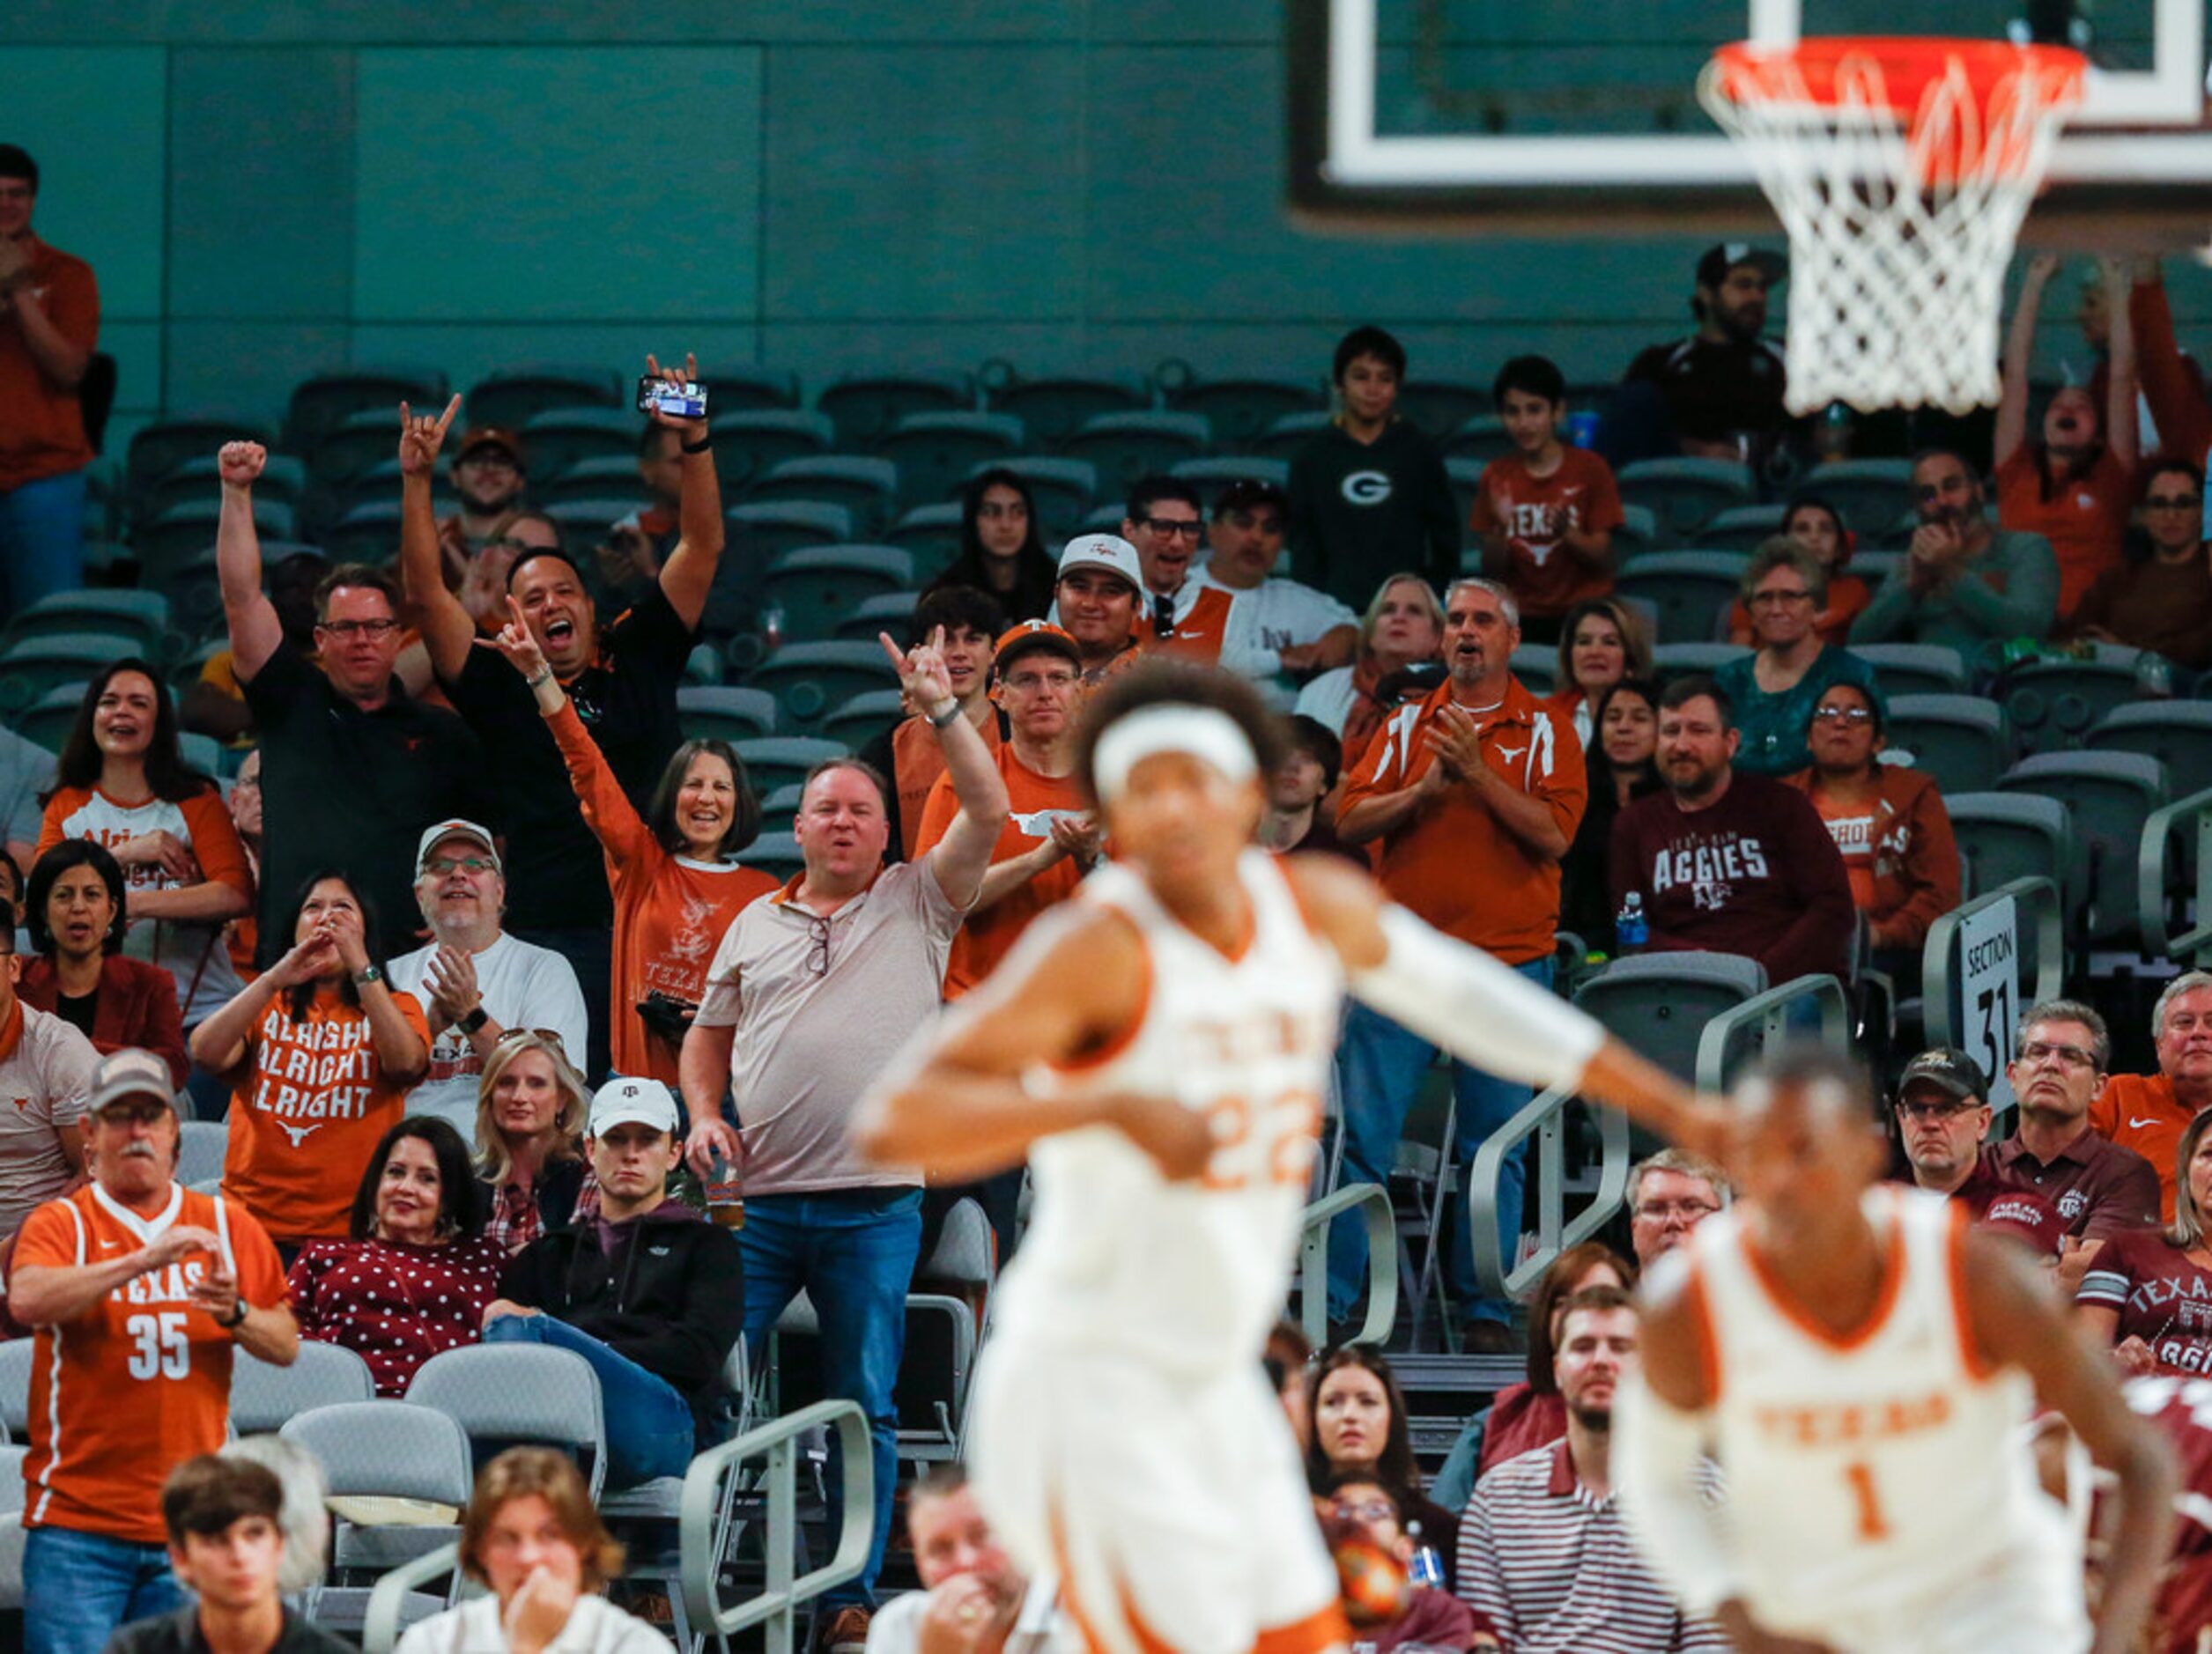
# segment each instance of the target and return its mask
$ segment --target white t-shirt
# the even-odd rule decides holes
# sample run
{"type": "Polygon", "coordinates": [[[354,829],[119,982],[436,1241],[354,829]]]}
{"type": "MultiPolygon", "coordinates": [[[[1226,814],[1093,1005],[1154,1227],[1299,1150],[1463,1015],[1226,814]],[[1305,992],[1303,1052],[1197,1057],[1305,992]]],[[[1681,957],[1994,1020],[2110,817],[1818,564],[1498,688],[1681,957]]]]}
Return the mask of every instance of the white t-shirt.
{"type": "Polygon", "coordinates": [[[1357,698],[1354,683],[1354,668],[1350,665],[1321,673],[1308,682],[1300,690],[1293,709],[1294,714],[1315,720],[1341,738],[1345,723],[1357,698]]]}
{"type": "Polygon", "coordinates": [[[89,1040],[63,1018],[18,1002],[22,1022],[13,1044],[0,1051],[0,1239],[13,1235],[36,1207],[59,1195],[74,1177],[61,1145],[63,1136],[77,1137],[100,1057],[89,1040]]]}
{"type": "MultiPolygon", "coordinates": [[[[1010,1654],[1085,1654],[1086,1644],[1054,1606],[1054,1593],[1032,1586],[1006,1646],[1010,1654]]],[[[921,1627],[929,1600],[929,1592],[914,1591],[894,1599],[877,1612],[870,1622],[865,1654],[917,1654],[921,1627]]]]}
{"type": "Polygon", "coordinates": [[[1201,587],[1220,590],[1232,596],[1232,608],[1225,625],[1219,664],[1225,669],[1250,677],[1270,677],[1282,668],[1281,650],[1312,643],[1339,626],[1357,625],[1359,617],[1346,606],[1321,591],[1288,578],[1270,578],[1254,588],[1232,588],[1213,577],[1210,565],[1197,569],[1191,578],[1201,587]]]}
{"type": "MultiPolygon", "coordinates": [[[[580,1598],[561,1635],[547,1646],[544,1654],[671,1654],[671,1643],[658,1630],[596,1596],[580,1598]]],[[[419,1621],[404,1631],[395,1654],[508,1654],[508,1643],[500,1622],[498,1599],[486,1594],[419,1621]]]]}
{"type": "MultiPolygon", "coordinates": [[[[486,1015],[503,1029],[547,1029],[558,1034],[572,1063],[581,1067],[585,1059],[588,1017],[574,971],[564,956],[504,933],[490,947],[472,956],[486,1015]]],[[[466,1141],[474,1142],[482,1060],[469,1038],[455,1025],[433,1034],[426,1077],[408,1095],[408,1114],[436,1114],[455,1126],[466,1141]]],[[[429,945],[388,962],[390,990],[412,994],[427,1014],[434,1015],[426,972],[436,947],[429,945]]]]}

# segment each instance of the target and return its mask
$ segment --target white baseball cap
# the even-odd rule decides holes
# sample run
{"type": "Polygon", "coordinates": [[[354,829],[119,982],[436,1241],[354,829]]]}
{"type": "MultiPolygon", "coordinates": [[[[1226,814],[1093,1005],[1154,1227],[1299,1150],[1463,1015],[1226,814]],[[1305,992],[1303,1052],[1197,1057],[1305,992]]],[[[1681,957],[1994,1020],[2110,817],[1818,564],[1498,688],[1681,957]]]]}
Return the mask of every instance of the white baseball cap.
{"type": "Polygon", "coordinates": [[[1149,600],[1143,577],[1139,556],[1134,545],[1118,535],[1104,533],[1092,533],[1076,535],[1064,545],[1058,566],[1058,575],[1062,578],[1076,569],[1092,568],[1112,572],[1127,580],[1136,592],[1142,606],[1149,607],[1149,600]]]}
{"type": "Polygon", "coordinates": [[[663,1082],[646,1077],[617,1077],[602,1087],[593,1097],[589,1111],[588,1133],[595,1139],[618,1125],[639,1122],[675,1135],[680,1118],[676,1098],[663,1082]]]}
{"type": "Polygon", "coordinates": [[[419,841],[415,875],[419,879],[425,870],[431,853],[441,842],[448,838],[462,837],[476,840],[486,853],[495,871],[503,871],[494,838],[489,829],[466,819],[454,818],[439,823],[425,830],[419,841]]]}

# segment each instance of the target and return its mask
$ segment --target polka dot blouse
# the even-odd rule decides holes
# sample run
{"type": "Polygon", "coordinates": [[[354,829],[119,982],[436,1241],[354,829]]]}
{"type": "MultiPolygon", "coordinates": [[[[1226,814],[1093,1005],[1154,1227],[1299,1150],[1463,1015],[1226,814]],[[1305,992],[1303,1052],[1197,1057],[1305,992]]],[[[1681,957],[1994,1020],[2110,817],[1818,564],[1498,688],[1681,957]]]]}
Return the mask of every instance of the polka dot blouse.
{"type": "Polygon", "coordinates": [[[480,1342],[482,1313],[493,1298],[507,1255],[497,1242],[481,1238],[439,1246],[413,1245],[375,1239],[314,1242],[305,1246],[287,1276],[291,1298],[303,1337],[350,1348],[365,1359],[380,1397],[400,1398],[418,1367],[437,1352],[480,1342]]]}

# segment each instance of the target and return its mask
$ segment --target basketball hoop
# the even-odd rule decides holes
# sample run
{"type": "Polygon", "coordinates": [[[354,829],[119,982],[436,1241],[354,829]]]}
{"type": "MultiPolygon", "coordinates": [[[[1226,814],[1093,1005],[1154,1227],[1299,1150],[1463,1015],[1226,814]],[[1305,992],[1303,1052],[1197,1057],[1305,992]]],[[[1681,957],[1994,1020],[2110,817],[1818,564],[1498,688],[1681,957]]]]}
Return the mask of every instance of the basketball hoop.
{"type": "Polygon", "coordinates": [[[1700,76],[1699,99],[1719,124],[1750,152],[1761,184],[1789,234],[1792,266],[1787,350],[1789,408],[1804,414],[1839,399],[1862,409],[1933,403],[1958,415],[1997,399],[2002,281],[2022,221],[2041,182],[2059,128],[2082,95],[2088,60],[2069,48],[1972,40],[1829,37],[1774,47],[1747,41],[1721,48],[1700,76]]]}

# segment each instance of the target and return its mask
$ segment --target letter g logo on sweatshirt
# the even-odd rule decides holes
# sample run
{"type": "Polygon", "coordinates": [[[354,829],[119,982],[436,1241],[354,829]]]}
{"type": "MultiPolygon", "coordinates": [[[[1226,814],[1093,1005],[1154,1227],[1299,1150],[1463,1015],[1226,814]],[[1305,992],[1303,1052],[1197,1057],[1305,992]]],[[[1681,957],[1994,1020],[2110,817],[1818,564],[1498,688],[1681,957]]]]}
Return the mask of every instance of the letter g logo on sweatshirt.
{"type": "Polygon", "coordinates": [[[1350,504],[1361,506],[1377,506],[1388,500],[1393,490],[1392,481],[1385,472],[1369,469],[1352,472],[1344,476],[1340,486],[1343,498],[1350,504]]]}

